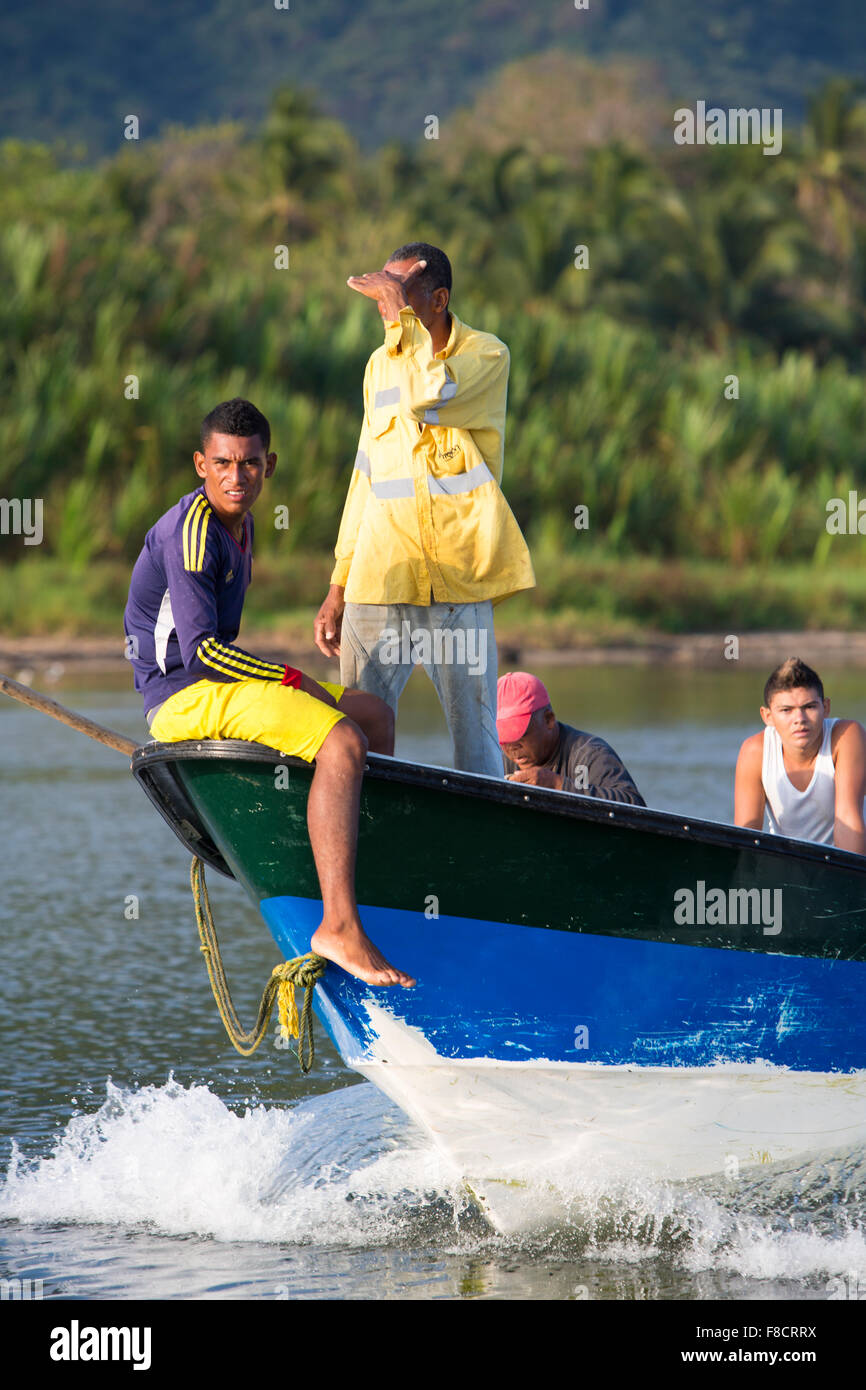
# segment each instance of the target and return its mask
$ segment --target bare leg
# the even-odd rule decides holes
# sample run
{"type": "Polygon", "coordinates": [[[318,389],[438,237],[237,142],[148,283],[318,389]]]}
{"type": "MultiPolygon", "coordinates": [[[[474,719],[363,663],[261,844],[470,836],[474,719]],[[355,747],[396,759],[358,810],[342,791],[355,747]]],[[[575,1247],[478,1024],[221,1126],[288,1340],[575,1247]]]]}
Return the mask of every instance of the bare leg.
{"type": "Polygon", "coordinates": [[[395,740],[395,721],[392,709],[376,695],[354,689],[347,689],[340,700],[338,708],[357,724],[365,734],[371,752],[393,756],[395,740]]]}
{"type": "Polygon", "coordinates": [[[375,985],[414,985],[415,979],[390,965],[364,931],[359,918],[354,888],[360,794],[367,743],[365,735],[346,717],[332,729],[323,742],[316,759],[316,768],[308,799],[308,829],[323,899],[323,920],[311,939],[311,949],[367,983],[375,985]]]}

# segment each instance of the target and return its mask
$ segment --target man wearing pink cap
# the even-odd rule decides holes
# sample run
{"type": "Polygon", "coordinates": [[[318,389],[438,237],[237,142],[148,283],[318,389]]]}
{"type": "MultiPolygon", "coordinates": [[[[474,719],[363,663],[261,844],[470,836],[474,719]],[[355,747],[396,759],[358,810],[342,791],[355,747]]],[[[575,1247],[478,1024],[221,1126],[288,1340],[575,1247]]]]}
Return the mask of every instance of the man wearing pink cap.
{"type": "Polygon", "coordinates": [[[547,690],[538,678],[526,672],[514,672],[502,676],[497,683],[497,732],[508,780],[573,792],[639,806],[646,804],[627,770],[613,749],[602,739],[559,722],[554,715],[547,690]]]}

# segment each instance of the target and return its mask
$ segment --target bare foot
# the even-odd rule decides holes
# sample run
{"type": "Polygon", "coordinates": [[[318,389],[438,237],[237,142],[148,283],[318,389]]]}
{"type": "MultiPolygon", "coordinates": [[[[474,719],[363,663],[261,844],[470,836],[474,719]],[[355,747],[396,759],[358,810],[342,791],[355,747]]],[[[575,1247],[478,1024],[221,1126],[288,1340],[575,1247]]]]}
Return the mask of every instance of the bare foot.
{"type": "Polygon", "coordinates": [[[340,966],[349,973],[372,985],[387,986],[398,984],[404,987],[415,986],[415,979],[395,968],[386,960],[358,923],[350,922],[335,928],[321,924],[311,938],[311,950],[340,966]]]}

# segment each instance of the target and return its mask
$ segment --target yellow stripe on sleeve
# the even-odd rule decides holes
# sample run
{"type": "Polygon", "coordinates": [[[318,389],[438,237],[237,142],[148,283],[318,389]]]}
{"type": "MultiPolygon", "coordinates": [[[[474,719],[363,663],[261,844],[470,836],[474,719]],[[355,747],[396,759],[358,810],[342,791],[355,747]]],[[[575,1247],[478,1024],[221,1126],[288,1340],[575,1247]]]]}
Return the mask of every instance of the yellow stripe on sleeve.
{"type": "Polygon", "coordinates": [[[200,660],[225,674],[229,674],[239,679],[283,679],[284,668],[275,664],[261,662],[256,658],[248,657],[222,645],[209,637],[200,644],[197,653],[200,660]]]}
{"type": "Polygon", "coordinates": [[[205,553],[205,544],[208,526],[211,513],[211,509],[208,505],[202,512],[202,520],[200,526],[200,534],[196,569],[199,573],[203,568],[205,553]]]}
{"type": "Polygon", "coordinates": [[[235,661],[251,673],[259,672],[272,676],[278,675],[281,680],[284,674],[284,666],[263,660],[249,654],[224,645],[211,638],[206,640],[211,644],[211,649],[227,661],[235,661]]]}
{"type": "Polygon", "coordinates": [[[246,675],[262,678],[282,678],[284,674],[284,667],[273,663],[265,662],[217,642],[213,639],[207,639],[210,645],[210,649],[213,655],[228,663],[233,664],[246,675]]]}
{"type": "Polygon", "coordinates": [[[184,568],[189,571],[193,571],[197,568],[194,562],[195,548],[195,541],[193,537],[196,530],[197,520],[202,508],[206,505],[204,497],[201,493],[189,509],[183,528],[183,552],[184,568]]]}
{"type": "Polygon", "coordinates": [[[205,644],[201,643],[197,649],[196,655],[203,664],[210,666],[215,670],[221,673],[237,678],[237,672],[233,671],[228,667],[221,664],[212,658],[205,649],[205,644]]]}

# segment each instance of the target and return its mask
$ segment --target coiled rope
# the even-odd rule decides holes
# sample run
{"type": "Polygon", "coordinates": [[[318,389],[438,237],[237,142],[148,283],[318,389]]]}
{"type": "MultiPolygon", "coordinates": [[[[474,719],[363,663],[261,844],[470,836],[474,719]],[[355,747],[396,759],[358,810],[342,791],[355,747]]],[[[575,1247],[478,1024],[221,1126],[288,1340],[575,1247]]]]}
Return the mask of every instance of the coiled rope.
{"type": "Polygon", "coordinates": [[[312,1008],[313,989],[328,965],[327,959],[312,952],[285,962],[275,967],[262,996],[255,1024],[248,1033],[243,1030],[232,1001],[223,965],[205,878],[205,865],[199,857],[193,857],[190,878],[199,933],[214,998],[227,1033],[234,1047],[242,1056],[250,1056],[256,1051],[267,1031],[275,1000],[277,1004],[281,1038],[286,1044],[291,1036],[298,1039],[298,1058],[302,1073],[307,1074],[313,1065],[315,1054],[312,1008]],[[303,1008],[299,1018],[295,1000],[295,985],[305,989],[303,1008]]]}

